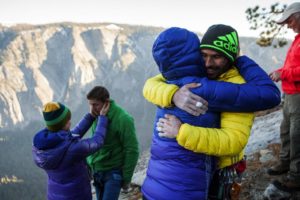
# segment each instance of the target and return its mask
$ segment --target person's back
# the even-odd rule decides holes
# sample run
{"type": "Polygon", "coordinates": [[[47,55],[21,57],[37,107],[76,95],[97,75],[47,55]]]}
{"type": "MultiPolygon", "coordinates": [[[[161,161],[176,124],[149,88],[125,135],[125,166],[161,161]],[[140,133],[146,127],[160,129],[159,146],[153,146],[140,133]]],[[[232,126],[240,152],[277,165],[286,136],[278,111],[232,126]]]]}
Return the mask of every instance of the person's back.
{"type": "Polygon", "coordinates": [[[100,117],[95,136],[89,139],[81,139],[96,118],[92,115],[87,113],[77,126],[73,129],[69,131],[71,114],[68,108],[62,104],[49,102],[51,103],[46,104],[43,112],[47,127],[38,132],[34,137],[32,150],[35,163],[41,168],[45,170],[48,175],[48,187],[47,192],[48,200],[67,200],[71,199],[84,200],[91,200],[92,198],[90,183],[87,167],[85,163],[85,158],[89,155],[97,151],[103,144],[106,131],[107,120],[105,116],[100,117]]]}
{"type": "MultiPolygon", "coordinates": [[[[146,199],[206,199],[209,185],[212,174],[215,168],[215,157],[189,151],[180,146],[175,139],[170,139],[159,136],[158,130],[154,129],[151,148],[151,156],[148,167],[147,176],[142,187],[143,194],[146,199]]],[[[202,59],[199,50],[200,42],[197,35],[185,29],[177,28],[170,28],[160,34],[153,46],[153,56],[163,76],[166,78],[168,83],[175,84],[180,87],[186,84],[195,82],[200,83],[205,80],[202,59]]],[[[165,108],[159,107],[157,109],[155,124],[166,114],[176,115],[182,122],[205,127],[219,127],[219,113],[209,111],[204,115],[198,116],[194,116],[176,107],[165,108]]],[[[205,90],[206,86],[194,88],[205,96],[209,96],[209,91],[205,90]]]]}

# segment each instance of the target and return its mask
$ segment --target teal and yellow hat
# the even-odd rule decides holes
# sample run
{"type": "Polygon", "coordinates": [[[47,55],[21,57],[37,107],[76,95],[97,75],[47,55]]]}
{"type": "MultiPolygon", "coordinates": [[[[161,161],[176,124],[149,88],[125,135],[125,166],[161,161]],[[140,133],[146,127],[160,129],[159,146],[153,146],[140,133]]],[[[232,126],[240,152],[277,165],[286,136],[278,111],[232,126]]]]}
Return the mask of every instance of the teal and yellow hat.
{"type": "Polygon", "coordinates": [[[239,39],[238,34],[236,30],[230,26],[229,26],[222,24],[217,24],[209,27],[205,34],[203,36],[202,41],[201,39],[200,49],[211,49],[216,51],[220,53],[230,60],[231,62],[235,61],[239,53],[239,39]]]}
{"type": "Polygon", "coordinates": [[[55,132],[61,130],[65,125],[71,118],[71,113],[69,109],[64,105],[58,102],[49,102],[45,104],[43,108],[43,115],[46,125],[47,128],[51,131],[55,132]]]}

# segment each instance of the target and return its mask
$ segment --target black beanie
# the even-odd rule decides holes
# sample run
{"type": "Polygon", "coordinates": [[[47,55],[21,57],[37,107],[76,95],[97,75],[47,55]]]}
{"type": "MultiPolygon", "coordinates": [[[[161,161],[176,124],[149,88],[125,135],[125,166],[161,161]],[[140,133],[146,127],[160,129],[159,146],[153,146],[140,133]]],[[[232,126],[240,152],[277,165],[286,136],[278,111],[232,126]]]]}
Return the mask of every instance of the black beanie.
{"type": "Polygon", "coordinates": [[[218,25],[213,25],[209,27],[205,34],[203,36],[200,47],[202,49],[212,49],[217,51],[221,53],[232,62],[234,62],[239,52],[239,40],[237,31],[233,28],[229,26],[221,24],[216,24],[218,25]]]}

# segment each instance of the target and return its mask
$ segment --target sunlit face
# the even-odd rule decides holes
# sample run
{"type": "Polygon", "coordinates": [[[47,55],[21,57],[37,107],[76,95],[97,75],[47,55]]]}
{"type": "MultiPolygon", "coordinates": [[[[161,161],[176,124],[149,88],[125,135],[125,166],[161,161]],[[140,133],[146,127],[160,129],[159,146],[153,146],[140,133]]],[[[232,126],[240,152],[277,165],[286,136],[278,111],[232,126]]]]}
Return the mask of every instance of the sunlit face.
{"type": "Polygon", "coordinates": [[[71,126],[71,119],[69,119],[62,129],[68,131],[70,130],[71,126]]]}
{"type": "Polygon", "coordinates": [[[104,104],[104,102],[97,100],[88,100],[89,105],[90,109],[90,111],[93,113],[97,113],[95,114],[99,115],[102,108],[104,104]]]}
{"type": "Polygon", "coordinates": [[[287,24],[288,28],[292,29],[295,33],[300,33],[300,13],[296,13],[296,14],[291,15],[287,20],[285,23],[287,24]]]}
{"type": "Polygon", "coordinates": [[[217,79],[220,75],[229,70],[230,66],[229,60],[221,54],[219,52],[209,49],[201,49],[201,52],[205,63],[205,67],[207,75],[208,78],[213,79],[217,79]]]}

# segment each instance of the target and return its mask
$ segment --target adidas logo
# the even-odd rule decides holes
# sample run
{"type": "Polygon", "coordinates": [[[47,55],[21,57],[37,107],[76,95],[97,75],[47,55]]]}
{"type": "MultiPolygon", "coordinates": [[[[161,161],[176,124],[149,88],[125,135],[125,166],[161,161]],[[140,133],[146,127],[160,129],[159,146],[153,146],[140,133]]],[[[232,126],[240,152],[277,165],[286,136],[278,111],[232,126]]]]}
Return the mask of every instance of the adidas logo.
{"type": "Polygon", "coordinates": [[[234,53],[237,53],[238,51],[238,38],[236,32],[232,32],[229,34],[224,35],[226,36],[219,36],[218,38],[219,40],[212,41],[214,45],[223,49],[225,49],[234,53]]]}

